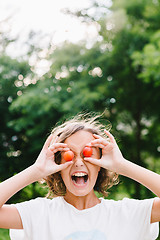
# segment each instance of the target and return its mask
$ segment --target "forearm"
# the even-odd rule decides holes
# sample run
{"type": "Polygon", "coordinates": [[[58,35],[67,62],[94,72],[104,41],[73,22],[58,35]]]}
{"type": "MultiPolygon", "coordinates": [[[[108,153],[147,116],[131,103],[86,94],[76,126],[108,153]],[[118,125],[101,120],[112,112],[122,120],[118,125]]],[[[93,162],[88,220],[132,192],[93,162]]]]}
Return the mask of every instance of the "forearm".
{"type": "Polygon", "coordinates": [[[149,189],[157,196],[160,198],[160,175],[142,167],[135,164],[127,160],[124,160],[120,168],[119,174],[130,178],[140,183],[149,189]]]}
{"type": "Polygon", "coordinates": [[[6,202],[9,199],[16,193],[28,185],[40,179],[40,174],[37,170],[35,166],[36,165],[33,165],[29,167],[16,175],[4,181],[5,182],[0,183],[0,207],[2,207],[6,202]]]}

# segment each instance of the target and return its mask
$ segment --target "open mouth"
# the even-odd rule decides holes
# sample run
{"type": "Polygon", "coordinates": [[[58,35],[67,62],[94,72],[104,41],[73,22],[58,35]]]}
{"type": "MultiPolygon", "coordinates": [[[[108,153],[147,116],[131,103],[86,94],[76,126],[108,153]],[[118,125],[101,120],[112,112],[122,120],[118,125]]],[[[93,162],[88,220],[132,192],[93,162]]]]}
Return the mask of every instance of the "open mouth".
{"type": "Polygon", "coordinates": [[[81,186],[85,185],[87,183],[88,179],[88,174],[83,172],[79,172],[72,174],[71,178],[74,184],[81,186]]]}

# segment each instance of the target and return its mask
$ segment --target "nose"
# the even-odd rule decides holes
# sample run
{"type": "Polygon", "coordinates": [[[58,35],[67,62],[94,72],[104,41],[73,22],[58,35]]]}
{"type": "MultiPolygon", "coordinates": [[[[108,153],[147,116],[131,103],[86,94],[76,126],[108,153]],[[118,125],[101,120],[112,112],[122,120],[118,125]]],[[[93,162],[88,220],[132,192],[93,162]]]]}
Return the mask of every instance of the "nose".
{"type": "Polygon", "coordinates": [[[84,163],[83,158],[79,157],[78,156],[75,160],[75,165],[76,167],[80,167],[84,166],[84,163]]]}

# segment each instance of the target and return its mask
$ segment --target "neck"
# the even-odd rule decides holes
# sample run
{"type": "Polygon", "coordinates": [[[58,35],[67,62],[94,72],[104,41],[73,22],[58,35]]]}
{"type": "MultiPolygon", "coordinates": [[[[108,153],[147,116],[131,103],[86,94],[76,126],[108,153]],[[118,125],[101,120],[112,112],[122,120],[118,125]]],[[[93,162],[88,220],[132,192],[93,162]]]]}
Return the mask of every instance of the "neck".
{"type": "Polygon", "coordinates": [[[84,196],[76,196],[69,192],[68,191],[64,197],[65,201],[72,205],[79,210],[81,210],[93,207],[99,203],[100,203],[100,201],[96,195],[95,194],[93,190],[92,192],[84,196]]]}

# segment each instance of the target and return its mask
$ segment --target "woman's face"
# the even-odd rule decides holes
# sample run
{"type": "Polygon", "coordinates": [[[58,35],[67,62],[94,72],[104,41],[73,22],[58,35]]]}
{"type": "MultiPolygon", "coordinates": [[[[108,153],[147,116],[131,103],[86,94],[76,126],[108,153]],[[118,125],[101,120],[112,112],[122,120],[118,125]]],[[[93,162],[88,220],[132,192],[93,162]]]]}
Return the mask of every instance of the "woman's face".
{"type": "MultiPolygon", "coordinates": [[[[94,186],[96,182],[100,167],[92,164],[84,160],[83,152],[83,148],[89,143],[93,140],[95,139],[91,133],[87,131],[81,130],[72,135],[66,139],[64,143],[66,143],[70,149],[71,150],[72,150],[74,154],[73,163],[67,168],[61,171],[61,175],[63,180],[66,187],[66,194],[70,193],[76,196],[84,196],[88,194],[93,191],[94,186]]],[[[99,148],[93,147],[93,153],[91,157],[94,158],[99,159],[100,157],[100,152],[99,148]]],[[[62,151],[61,163],[64,163],[65,161],[63,157],[63,153],[62,151]]]]}

